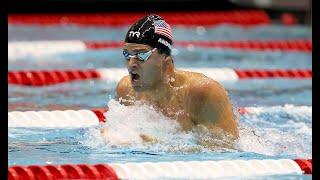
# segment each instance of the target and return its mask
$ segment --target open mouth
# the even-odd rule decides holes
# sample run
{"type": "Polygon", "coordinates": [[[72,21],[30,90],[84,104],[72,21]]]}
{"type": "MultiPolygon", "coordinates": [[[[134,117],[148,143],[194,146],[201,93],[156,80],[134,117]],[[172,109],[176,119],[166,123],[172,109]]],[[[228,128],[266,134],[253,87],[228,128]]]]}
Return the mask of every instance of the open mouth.
{"type": "Polygon", "coordinates": [[[140,75],[133,71],[131,73],[130,71],[130,76],[132,81],[135,82],[139,80],[140,79],[140,75]]]}

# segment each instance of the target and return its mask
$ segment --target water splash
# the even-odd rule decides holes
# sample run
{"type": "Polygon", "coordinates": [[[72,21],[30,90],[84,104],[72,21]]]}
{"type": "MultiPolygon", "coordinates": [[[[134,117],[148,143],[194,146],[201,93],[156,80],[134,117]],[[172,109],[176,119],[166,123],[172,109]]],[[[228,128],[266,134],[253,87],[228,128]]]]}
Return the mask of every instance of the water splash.
{"type": "Polygon", "coordinates": [[[274,156],[297,157],[304,157],[309,158],[312,156],[311,149],[311,144],[312,140],[311,135],[311,107],[292,108],[292,105],[270,108],[267,111],[259,110],[258,114],[241,116],[239,126],[240,134],[240,138],[235,144],[235,146],[231,146],[231,142],[226,139],[217,139],[212,137],[206,128],[195,128],[191,131],[182,131],[180,126],[177,121],[166,117],[151,106],[144,104],[139,104],[131,106],[123,106],[113,99],[108,102],[109,110],[106,114],[107,122],[102,129],[106,129],[106,134],[102,137],[99,129],[93,129],[89,130],[91,146],[109,149],[127,148],[151,152],[172,152],[185,153],[208,152],[242,151],[274,156]],[[155,141],[147,142],[143,142],[142,134],[152,137],[155,141]],[[227,143],[230,143],[228,148],[227,143]],[[93,138],[97,140],[92,141],[93,138]]]}
{"type": "Polygon", "coordinates": [[[166,117],[151,106],[149,105],[140,103],[132,106],[123,106],[114,100],[110,100],[108,104],[110,110],[105,114],[107,118],[107,122],[103,128],[107,131],[104,137],[107,144],[114,147],[121,146],[134,146],[138,148],[144,148],[163,151],[171,151],[191,148],[195,148],[195,138],[192,132],[183,132],[177,121],[171,119],[166,117]],[[150,143],[144,143],[143,138],[146,136],[150,137],[152,142],[150,143]]]}

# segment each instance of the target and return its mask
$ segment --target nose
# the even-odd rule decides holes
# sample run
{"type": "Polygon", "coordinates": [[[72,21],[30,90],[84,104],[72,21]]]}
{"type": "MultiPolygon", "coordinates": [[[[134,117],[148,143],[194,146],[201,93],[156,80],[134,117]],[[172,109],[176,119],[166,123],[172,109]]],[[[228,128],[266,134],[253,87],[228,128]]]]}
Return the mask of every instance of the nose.
{"type": "Polygon", "coordinates": [[[127,64],[130,69],[134,69],[138,68],[138,65],[139,61],[137,57],[131,57],[128,62],[127,64]]]}

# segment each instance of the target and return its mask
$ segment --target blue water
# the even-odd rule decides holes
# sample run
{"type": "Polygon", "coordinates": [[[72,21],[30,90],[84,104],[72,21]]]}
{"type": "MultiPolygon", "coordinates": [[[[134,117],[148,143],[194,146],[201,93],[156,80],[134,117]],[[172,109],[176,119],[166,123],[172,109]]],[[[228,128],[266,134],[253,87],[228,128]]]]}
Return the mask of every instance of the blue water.
{"type": "MultiPolygon", "coordinates": [[[[234,107],[266,107],[279,106],[267,112],[254,116],[239,116],[240,138],[236,149],[212,149],[198,145],[196,140],[205,136],[194,132],[180,132],[176,130],[177,124],[146,106],[127,108],[114,101],[114,96],[116,83],[94,80],[75,82],[36,88],[9,85],[8,92],[9,111],[73,109],[89,109],[108,106],[109,110],[106,114],[113,139],[120,139],[129,143],[129,145],[123,145],[114,141],[104,139],[100,136],[99,127],[72,129],[16,128],[8,128],[8,145],[9,165],[84,163],[133,162],[151,161],[198,160],[254,159],[305,158],[312,158],[312,109],[312,80],[303,80],[273,79],[275,80],[244,80],[233,83],[222,83],[228,92],[234,107]],[[151,145],[141,143],[133,137],[142,132],[147,132],[160,138],[164,142],[151,145]],[[294,111],[289,107],[301,108],[294,111]]],[[[192,67],[226,67],[240,69],[288,69],[299,68],[312,69],[312,53],[267,52],[243,52],[238,50],[201,48],[194,48],[177,48],[174,53],[175,66],[179,68],[192,67]]],[[[306,26],[292,26],[288,27],[279,25],[245,28],[225,25],[207,28],[201,27],[191,28],[173,27],[175,40],[228,40],[251,39],[311,39],[311,29],[306,26]]],[[[125,68],[125,63],[121,55],[121,49],[113,49],[76,53],[66,53],[56,54],[44,57],[22,57],[18,59],[9,59],[8,70],[39,69],[73,69],[120,67],[125,68]]],[[[8,29],[8,41],[59,40],[123,40],[127,27],[118,29],[94,27],[58,26],[41,27],[37,26],[14,26],[10,25],[8,29]]],[[[284,175],[282,176],[266,176],[261,179],[311,179],[311,176],[284,175]]]]}

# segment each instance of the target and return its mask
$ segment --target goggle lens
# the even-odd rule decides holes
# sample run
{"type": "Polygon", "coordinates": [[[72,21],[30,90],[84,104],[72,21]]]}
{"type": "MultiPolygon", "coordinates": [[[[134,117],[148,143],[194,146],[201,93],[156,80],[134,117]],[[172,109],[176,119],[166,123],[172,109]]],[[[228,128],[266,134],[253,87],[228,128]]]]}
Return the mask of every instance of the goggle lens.
{"type": "Polygon", "coordinates": [[[126,60],[130,60],[130,58],[136,57],[141,61],[147,61],[148,59],[154,51],[156,49],[151,50],[146,52],[135,53],[137,54],[133,55],[132,55],[127,52],[123,50],[123,54],[126,60]]]}

